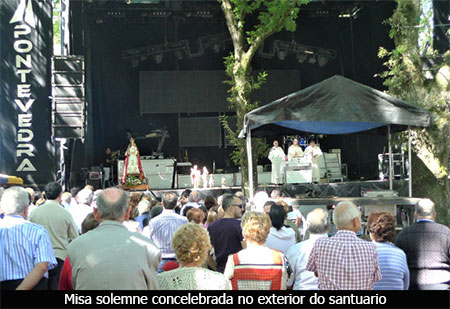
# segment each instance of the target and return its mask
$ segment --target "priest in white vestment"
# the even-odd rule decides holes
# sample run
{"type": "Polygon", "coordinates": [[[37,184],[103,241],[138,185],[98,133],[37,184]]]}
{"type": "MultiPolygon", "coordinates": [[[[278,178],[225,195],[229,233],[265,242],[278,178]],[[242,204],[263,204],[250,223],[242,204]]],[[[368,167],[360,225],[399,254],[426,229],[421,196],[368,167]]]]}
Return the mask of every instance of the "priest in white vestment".
{"type": "Polygon", "coordinates": [[[283,164],[285,160],[285,154],[282,148],[278,146],[278,142],[276,139],[273,143],[273,147],[271,149],[268,157],[269,159],[272,163],[272,167],[271,182],[277,184],[283,183],[283,179],[282,174],[283,164]]]}
{"type": "Polygon", "coordinates": [[[293,144],[289,147],[288,152],[288,160],[291,161],[295,159],[299,159],[299,158],[304,156],[304,154],[301,147],[298,144],[298,139],[294,139],[293,144]]]}
{"type": "Polygon", "coordinates": [[[319,146],[317,145],[316,144],[314,140],[310,140],[310,144],[305,150],[305,154],[309,156],[310,156],[312,163],[312,181],[318,183],[320,180],[320,176],[319,159],[323,154],[319,146]]]}

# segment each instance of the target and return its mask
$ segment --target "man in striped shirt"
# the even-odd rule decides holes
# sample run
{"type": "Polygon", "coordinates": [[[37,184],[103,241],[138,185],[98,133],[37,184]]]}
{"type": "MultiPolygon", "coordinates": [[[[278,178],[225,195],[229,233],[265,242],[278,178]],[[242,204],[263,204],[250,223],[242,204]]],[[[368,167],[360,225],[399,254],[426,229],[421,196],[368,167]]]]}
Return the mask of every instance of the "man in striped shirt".
{"type": "Polygon", "coordinates": [[[149,235],[147,235],[161,251],[162,256],[162,260],[158,270],[158,272],[163,272],[162,268],[167,261],[176,261],[176,256],[173,248],[172,247],[172,240],[174,232],[182,225],[188,223],[187,218],[178,214],[176,214],[174,209],[177,204],[177,196],[173,193],[166,193],[163,197],[163,206],[164,208],[161,214],[153,218],[149,223],[149,235]]]}
{"type": "Polygon", "coordinates": [[[11,187],[4,192],[1,201],[1,209],[5,213],[5,217],[0,221],[0,261],[1,265],[0,272],[0,289],[5,290],[10,290],[14,289],[21,290],[47,290],[47,286],[48,270],[54,268],[57,264],[48,232],[41,226],[30,222],[26,220],[28,215],[29,197],[27,191],[20,187],[11,187]]]}
{"type": "Polygon", "coordinates": [[[372,243],[359,239],[356,234],[361,228],[361,214],[358,208],[351,202],[340,202],[333,211],[333,220],[339,231],[333,237],[327,238],[325,237],[317,239],[310,255],[306,268],[307,270],[315,273],[319,280],[318,290],[372,290],[376,282],[381,279],[381,275],[376,248],[372,243]]]}

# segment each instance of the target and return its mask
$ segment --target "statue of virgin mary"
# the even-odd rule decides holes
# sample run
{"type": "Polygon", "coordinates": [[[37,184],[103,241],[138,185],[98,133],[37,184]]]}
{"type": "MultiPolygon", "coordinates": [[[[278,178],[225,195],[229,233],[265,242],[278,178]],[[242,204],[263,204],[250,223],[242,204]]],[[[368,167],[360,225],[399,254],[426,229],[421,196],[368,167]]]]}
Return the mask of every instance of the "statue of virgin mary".
{"type": "Polygon", "coordinates": [[[142,181],[144,178],[144,174],[142,168],[139,152],[135,142],[134,138],[130,138],[130,143],[126,152],[125,155],[126,156],[124,165],[122,181],[123,185],[126,181],[127,176],[134,176],[138,177],[142,181]]]}

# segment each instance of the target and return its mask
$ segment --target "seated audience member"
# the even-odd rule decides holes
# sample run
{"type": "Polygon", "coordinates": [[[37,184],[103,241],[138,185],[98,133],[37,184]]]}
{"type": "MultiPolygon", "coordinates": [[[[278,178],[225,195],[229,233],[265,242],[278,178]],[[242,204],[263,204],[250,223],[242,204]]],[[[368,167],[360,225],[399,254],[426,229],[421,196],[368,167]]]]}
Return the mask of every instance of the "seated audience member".
{"type": "Polygon", "coordinates": [[[223,204],[224,216],[211,224],[208,228],[209,233],[216,257],[217,271],[223,273],[226,264],[227,258],[230,254],[236,253],[242,249],[242,241],[243,239],[241,225],[239,219],[242,215],[243,202],[238,198],[231,194],[225,194],[223,198],[223,204]]]}
{"type": "Polygon", "coordinates": [[[92,209],[91,205],[93,198],[93,193],[94,192],[89,189],[85,188],[85,189],[80,190],[77,195],[77,204],[71,207],[70,212],[77,226],[78,231],[81,232],[81,224],[85,218],[88,214],[93,212],[93,207],[92,209]]]}
{"type": "Polygon", "coordinates": [[[188,223],[187,218],[175,213],[174,209],[177,203],[177,196],[173,193],[166,193],[163,197],[163,211],[156,217],[151,219],[148,228],[149,233],[144,235],[150,238],[161,251],[162,256],[162,260],[157,272],[161,272],[163,267],[166,262],[176,260],[176,256],[172,246],[172,239],[175,232],[181,225],[188,223]]]}
{"type": "Polygon", "coordinates": [[[286,213],[283,206],[277,205],[273,205],[270,210],[269,215],[272,225],[270,232],[267,238],[265,245],[270,248],[278,250],[286,254],[289,248],[296,243],[295,236],[295,232],[290,228],[284,226],[285,219],[286,217],[286,213]]]}
{"type": "Polygon", "coordinates": [[[396,224],[395,219],[392,215],[386,212],[374,212],[368,217],[367,226],[370,237],[375,245],[378,255],[382,279],[375,284],[374,289],[377,290],[407,290],[409,285],[409,272],[405,253],[400,249],[395,246],[392,242],[395,236],[395,228],[396,224]]]}
{"type": "Polygon", "coordinates": [[[277,204],[273,201],[269,201],[271,200],[265,202],[263,207],[264,209],[264,214],[265,212],[268,216],[269,215],[271,207],[277,204]]]}
{"type": "Polygon", "coordinates": [[[224,274],[231,282],[233,290],[285,290],[288,278],[288,266],[286,258],[280,251],[269,248],[264,245],[270,230],[271,223],[268,215],[263,213],[247,212],[242,219],[242,228],[244,240],[247,248],[228,256],[224,274]]]}
{"type": "Polygon", "coordinates": [[[333,221],[339,231],[333,236],[328,238],[324,237],[317,239],[309,257],[306,269],[315,273],[319,280],[318,290],[372,290],[376,282],[381,279],[381,274],[375,245],[369,242],[359,239],[356,234],[361,228],[361,214],[356,205],[351,202],[340,202],[333,211],[333,221]]]}
{"type": "Polygon", "coordinates": [[[410,285],[409,289],[418,290],[426,290],[430,289],[437,290],[450,289],[450,231],[449,227],[435,222],[436,217],[435,204],[429,199],[423,199],[418,202],[415,207],[415,213],[416,223],[403,229],[399,234],[396,240],[395,244],[405,252],[410,273],[410,285]]]}
{"type": "Polygon", "coordinates": [[[82,225],[82,234],[84,234],[91,230],[95,229],[99,224],[99,223],[95,218],[94,214],[92,213],[91,213],[83,220],[82,225]]]}
{"type": "Polygon", "coordinates": [[[295,218],[296,219],[292,220],[288,217],[289,214],[293,215],[293,211],[292,206],[290,206],[285,202],[281,200],[276,203],[276,204],[284,207],[285,213],[286,214],[284,222],[284,226],[291,228],[294,231],[296,243],[300,241],[301,239],[298,227],[301,223],[301,219],[299,220],[294,214],[295,218]]]}
{"type": "Polygon", "coordinates": [[[97,206],[94,210],[95,219],[100,222],[99,226],[87,233],[80,236],[69,245],[67,258],[64,265],[60,281],[60,289],[71,288],[78,290],[139,290],[158,289],[156,272],[161,259],[161,254],[158,248],[147,238],[138,233],[129,232],[122,223],[129,215],[128,196],[124,191],[114,188],[108,188],[101,193],[97,200],[97,206]]]}
{"type": "Polygon", "coordinates": [[[269,197],[269,195],[264,191],[260,191],[256,193],[253,199],[253,201],[254,205],[253,210],[259,212],[263,212],[265,203],[268,201],[269,197]]]}
{"type": "Polygon", "coordinates": [[[293,274],[290,278],[294,280],[289,285],[293,287],[293,290],[318,290],[318,279],[313,272],[306,270],[307,262],[313,247],[317,239],[324,237],[328,237],[329,224],[328,219],[328,212],[320,208],[316,208],[307,215],[306,221],[310,235],[309,239],[296,244],[289,249],[286,256],[287,256],[289,263],[293,270],[293,274]]]}
{"type": "Polygon", "coordinates": [[[282,192],[280,190],[276,189],[272,191],[270,195],[270,198],[273,199],[278,199],[283,197],[282,192]]]}
{"type": "Polygon", "coordinates": [[[50,182],[45,187],[47,201],[35,210],[29,217],[29,221],[43,226],[48,231],[58,265],[58,266],[49,271],[48,285],[50,290],[58,290],[60,273],[66,256],[66,252],[70,241],[72,241],[79,236],[79,234],[75,223],[70,213],[60,205],[60,201],[62,193],[62,186],[56,182],[50,182]]]}
{"type": "Polygon", "coordinates": [[[43,226],[32,223],[26,220],[28,214],[29,196],[26,190],[20,187],[11,187],[4,191],[1,201],[1,208],[5,215],[0,222],[0,290],[48,290],[47,280],[48,276],[48,271],[57,266],[57,264],[49,235],[43,226]]]}
{"type": "Polygon", "coordinates": [[[192,222],[200,225],[203,226],[203,222],[205,218],[205,216],[204,211],[199,208],[191,208],[187,213],[187,218],[189,222],[192,222]]]}
{"type": "MultiPolygon", "coordinates": [[[[172,246],[176,254],[179,264],[179,268],[158,274],[159,287],[162,289],[173,290],[220,290],[231,289],[230,284],[223,274],[202,267],[206,261],[208,253],[211,248],[210,240],[207,231],[197,224],[191,222],[180,227],[173,236],[172,242],[172,246]]],[[[191,211],[198,210],[193,208],[191,211]]]]}

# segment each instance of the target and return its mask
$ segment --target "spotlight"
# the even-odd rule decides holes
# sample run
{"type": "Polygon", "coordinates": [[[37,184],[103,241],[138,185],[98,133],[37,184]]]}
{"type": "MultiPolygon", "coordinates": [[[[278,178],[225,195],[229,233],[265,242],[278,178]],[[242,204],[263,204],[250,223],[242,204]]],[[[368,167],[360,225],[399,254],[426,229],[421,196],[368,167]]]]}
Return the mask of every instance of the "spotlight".
{"type": "Polygon", "coordinates": [[[303,63],[308,57],[308,55],[301,53],[302,54],[297,54],[297,59],[299,63],[303,63]]]}
{"type": "Polygon", "coordinates": [[[286,56],[287,53],[285,52],[287,51],[281,50],[278,51],[278,56],[280,60],[284,60],[286,56]]]}
{"type": "Polygon", "coordinates": [[[180,50],[176,50],[174,53],[175,57],[179,60],[183,59],[183,55],[181,51],[180,50]]]}
{"type": "Polygon", "coordinates": [[[315,56],[311,56],[308,60],[307,62],[311,64],[315,64],[317,59],[316,58],[315,56]]]}
{"type": "Polygon", "coordinates": [[[138,58],[133,58],[131,61],[133,69],[134,67],[135,69],[138,65],[140,61],[138,58]]]}
{"type": "Polygon", "coordinates": [[[219,53],[220,51],[220,44],[216,42],[213,44],[213,49],[215,53],[219,53]]]}
{"type": "Polygon", "coordinates": [[[158,64],[160,64],[162,62],[163,58],[163,54],[157,54],[153,56],[154,61],[158,64]]]}
{"type": "Polygon", "coordinates": [[[323,56],[319,56],[318,59],[318,63],[320,67],[324,67],[328,62],[328,59],[327,58],[323,56]]]}

